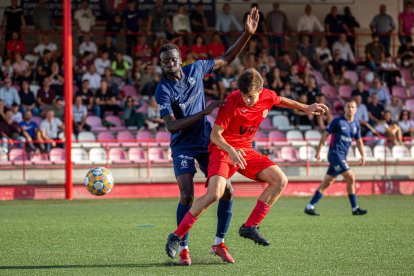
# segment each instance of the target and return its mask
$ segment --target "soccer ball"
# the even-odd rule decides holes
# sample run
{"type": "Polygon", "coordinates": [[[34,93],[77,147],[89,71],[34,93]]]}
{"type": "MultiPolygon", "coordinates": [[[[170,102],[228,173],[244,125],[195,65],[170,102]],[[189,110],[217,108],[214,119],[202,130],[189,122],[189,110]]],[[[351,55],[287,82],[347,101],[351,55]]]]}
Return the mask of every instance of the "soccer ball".
{"type": "Polygon", "coordinates": [[[114,185],[114,181],[113,177],[111,173],[107,168],[101,167],[97,167],[88,171],[85,177],[84,182],[86,189],[92,194],[97,196],[101,196],[109,193],[112,189],[114,185]]]}

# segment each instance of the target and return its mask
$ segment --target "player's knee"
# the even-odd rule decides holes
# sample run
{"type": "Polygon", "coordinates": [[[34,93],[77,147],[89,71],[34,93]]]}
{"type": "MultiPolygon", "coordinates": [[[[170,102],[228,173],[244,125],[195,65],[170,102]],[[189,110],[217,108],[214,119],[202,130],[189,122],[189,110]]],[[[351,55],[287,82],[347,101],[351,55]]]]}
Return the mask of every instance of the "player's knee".
{"type": "Polygon", "coordinates": [[[188,193],[188,195],[186,192],[185,194],[181,194],[180,199],[180,203],[184,205],[192,205],[194,198],[193,194],[188,193]]]}
{"type": "Polygon", "coordinates": [[[282,190],[287,186],[288,182],[288,180],[286,176],[284,174],[281,178],[280,176],[279,182],[278,180],[279,184],[280,190],[282,190]]]}
{"type": "Polygon", "coordinates": [[[227,187],[226,188],[223,195],[220,199],[228,201],[231,201],[232,200],[234,191],[232,186],[231,185],[227,187]]]}
{"type": "Polygon", "coordinates": [[[286,176],[284,174],[282,175],[277,175],[273,176],[269,182],[270,185],[272,185],[277,188],[278,191],[282,191],[287,185],[288,184],[288,180],[286,176]]]}
{"type": "Polygon", "coordinates": [[[223,194],[218,191],[209,191],[207,194],[207,200],[209,204],[211,204],[215,202],[220,199],[223,195],[223,194]]]}

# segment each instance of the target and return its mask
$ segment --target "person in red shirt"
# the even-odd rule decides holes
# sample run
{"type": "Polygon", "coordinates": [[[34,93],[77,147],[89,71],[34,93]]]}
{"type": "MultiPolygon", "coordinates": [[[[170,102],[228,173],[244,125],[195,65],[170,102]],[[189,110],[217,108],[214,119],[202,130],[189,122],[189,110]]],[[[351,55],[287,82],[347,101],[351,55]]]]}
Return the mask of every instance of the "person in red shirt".
{"type": "Polygon", "coordinates": [[[175,231],[169,235],[166,246],[167,255],[173,256],[178,248],[181,237],[185,235],[200,216],[215,202],[222,196],[226,187],[226,181],[237,171],[252,180],[269,183],[268,187],[263,191],[258,200],[256,206],[247,220],[239,229],[240,236],[250,239],[264,246],[271,244],[259,233],[258,226],[276,201],[287,184],[287,178],[278,166],[267,157],[259,153],[252,148],[252,143],[259,126],[273,106],[298,109],[313,115],[322,115],[328,111],[328,107],[322,104],[315,103],[311,105],[302,104],[284,97],[279,97],[275,91],[263,88],[264,81],[258,71],[252,68],[242,73],[237,82],[239,90],[232,92],[227,98],[226,102],[220,108],[211,135],[211,142],[209,146],[209,154],[208,177],[206,182],[207,192],[192,204],[191,208],[175,231]]]}
{"type": "Polygon", "coordinates": [[[207,59],[208,55],[208,49],[205,43],[205,40],[203,36],[201,35],[197,35],[194,39],[193,44],[190,49],[190,51],[194,52],[196,56],[194,57],[197,59],[207,59]]]}
{"type": "Polygon", "coordinates": [[[25,51],[25,47],[24,42],[20,39],[19,34],[18,32],[13,32],[12,35],[12,39],[8,41],[6,47],[8,56],[11,58],[14,58],[14,55],[17,53],[21,54],[23,57],[23,55],[25,51]]]}
{"type": "Polygon", "coordinates": [[[137,43],[135,47],[135,57],[140,59],[143,61],[149,61],[151,57],[152,53],[152,49],[150,47],[147,42],[147,36],[139,36],[137,39],[137,43]]]}
{"type": "Polygon", "coordinates": [[[207,45],[208,51],[209,49],[209,55],[212,57],[210,58],[215,58],[223,55],[225,51],[225,47],[224,44],[223,44],[220,36],[219,33],[215,32],[214,34],[213,32],[212,41],[207,45]]]}

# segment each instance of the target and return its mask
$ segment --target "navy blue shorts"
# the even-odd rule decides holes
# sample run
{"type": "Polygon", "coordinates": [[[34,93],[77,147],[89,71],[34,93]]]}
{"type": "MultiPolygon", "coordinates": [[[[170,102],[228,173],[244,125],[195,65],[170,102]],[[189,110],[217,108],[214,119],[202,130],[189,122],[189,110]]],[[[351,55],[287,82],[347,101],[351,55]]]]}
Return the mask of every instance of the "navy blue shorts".
{"type": "Polygon", "coordinates": [[[344,159],[335,157],[329,157],[328,155],[328,160],[330,164],[328,169],[327,171],[327,175],[334,177],[338,176],[338,175],[343,173],[350,169],[349,165],[347,163],[345,157],[344,159]]]}
{"type": "Polygon", "coordinates": [[[195,174],[197,171],[195,167],[195,160],[197,160],[201,170],[207,178],[207,172],[209,157],[207,150],[206,151],[200,152],[194,151],[190,152],[176,151],[172,157],[174,167],[174,171],[176,178],[180,175],[188,173],[195,174]]]}

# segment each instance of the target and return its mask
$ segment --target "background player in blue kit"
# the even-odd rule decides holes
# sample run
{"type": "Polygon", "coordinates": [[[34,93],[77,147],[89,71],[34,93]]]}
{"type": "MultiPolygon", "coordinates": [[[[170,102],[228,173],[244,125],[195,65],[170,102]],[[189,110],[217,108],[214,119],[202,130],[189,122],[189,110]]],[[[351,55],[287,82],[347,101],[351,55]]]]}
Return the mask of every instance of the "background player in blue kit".
{"type": "Polygon", "coordinates": [[[320,153],[321,149],[329,135],[332,135],[328,155],[328,160],[330,164],[327,173],[319,187],[305,209],[304,212],[309,215],[317,216],[319,215],[315,210],[315,205],[322,197],[324,192],[335,180],[340,173],[344,178],[347,184],[347,189],[348,195],[352,208],[352,215],[364,215],[368,212],[359,208],[357,202],[355,191],[355,175],[350,169],[346,161],[347,154],[353,139],[356,139],[358,149],[361,155],[360,165],[364,165],[365,161],[364,155],[363,142],[361,138],[360,125],[354,118],[357,106],[355,101],[349,99],[344,108],[345,112],[344,116],[336,118],[331,122],[322,136],[315,156],[318,161],[320,158],[320,153]]]}
{"type": "MultiPolygon", "coordinates": [[[[226,51],[224,55],[213,60],[201,60],[181,68],[182,63],[181,54],[177,46],[173,44],[166,44],[161,47],[159,53],[160,60],[164,75],[157,87],[155,95],[156,100],[159,105],[160,114],[163,119],[168,130],[171,134],[171,148],[175,174],[180,191],[180,200],[177,210],[177,226],[191,207],[194,196],[193,178],[196,172],[195,165],[195,159],[199,164],[201,169],[206,175],[208,163],[208,146],[210,142],[211,125],[205,116],[209,114],[222,103],[216,101],[205,108],[203,78],[217,69],[230,63],[239,55],[258,26],[259,14],[257,8],[252,8],[246,21],[244,31],[233,45],[226,51]]],[[[218,221],[215,243],[211,249],[213,253],[219,256],[226,262],[235,262],[224,243],[224,237],[229,227],[232,214],[232,189],[229,183],[226,190],[219,202],[217,211],[218,221]]],[[[186,265],[192,264],[188,249],[187,234],[180,242],[180,259],[179,264],[186,265]]]]}

